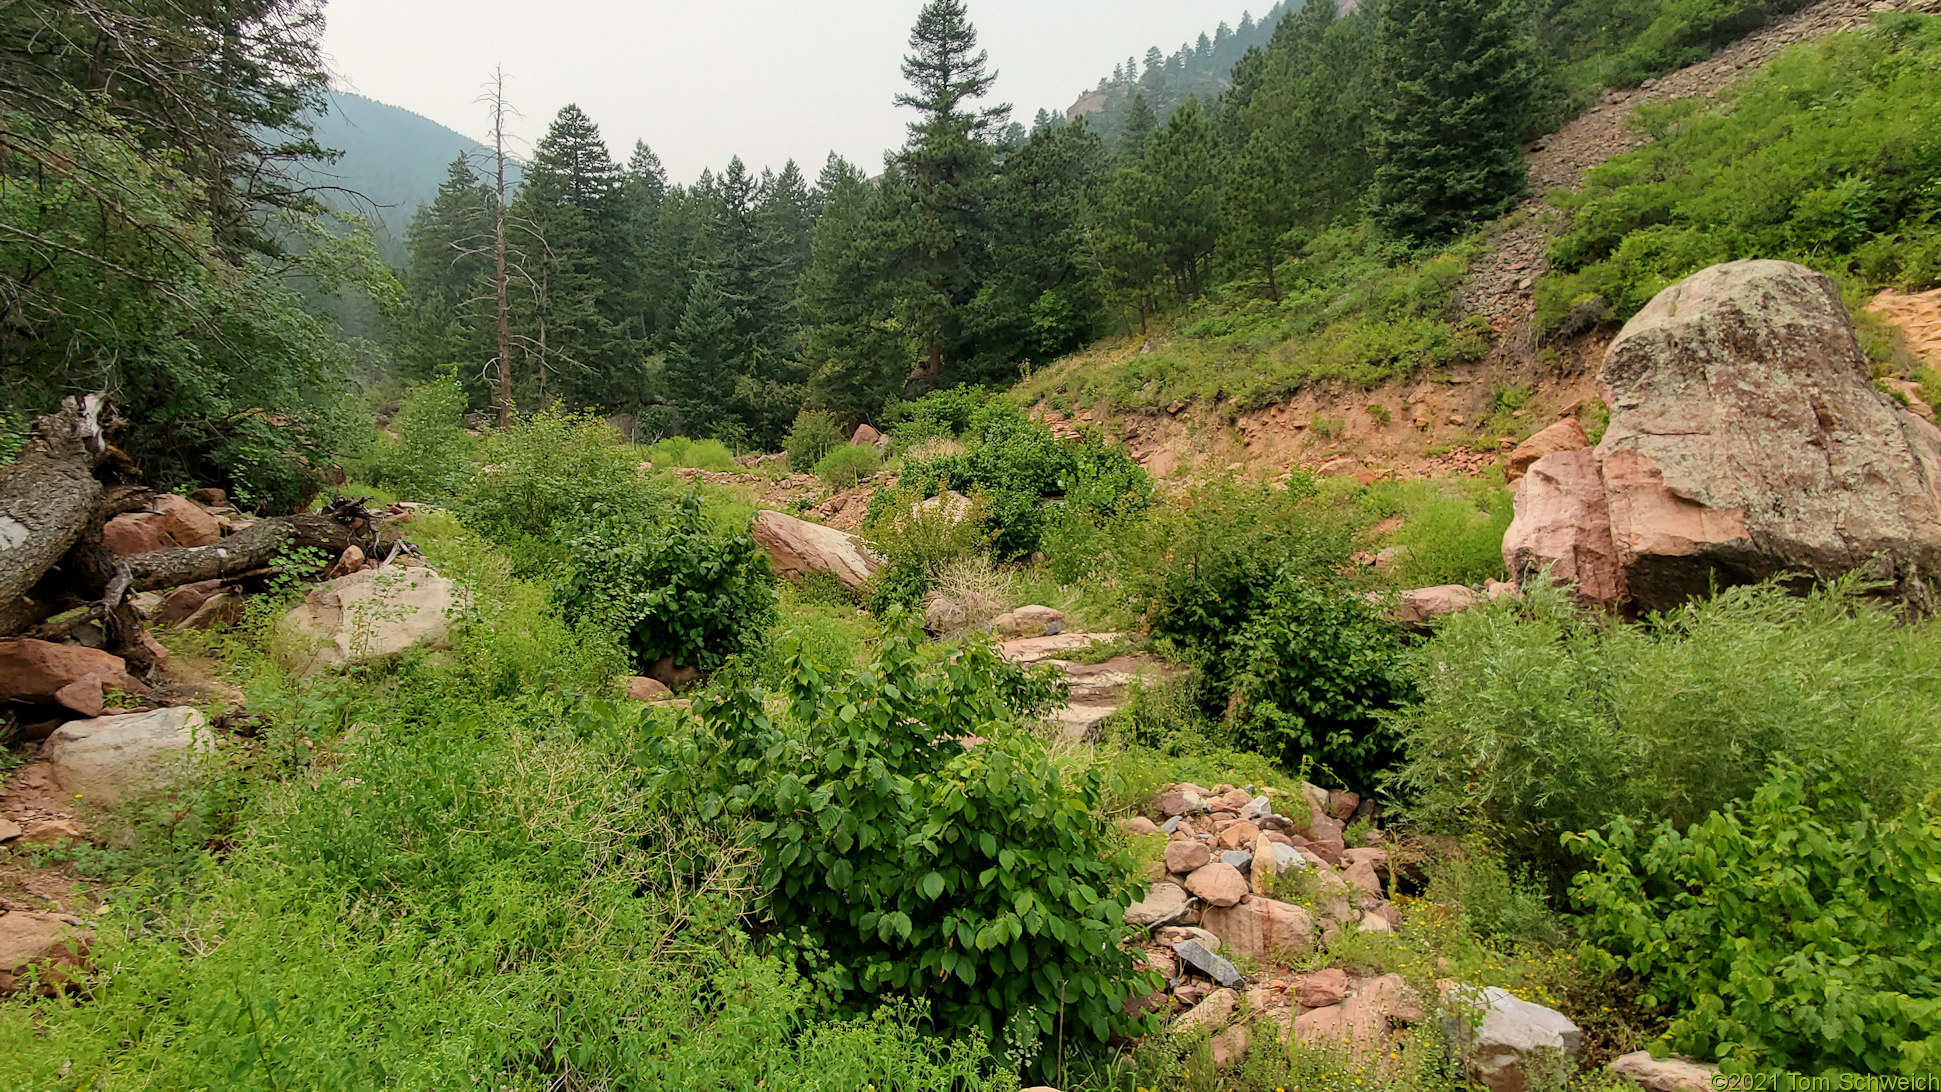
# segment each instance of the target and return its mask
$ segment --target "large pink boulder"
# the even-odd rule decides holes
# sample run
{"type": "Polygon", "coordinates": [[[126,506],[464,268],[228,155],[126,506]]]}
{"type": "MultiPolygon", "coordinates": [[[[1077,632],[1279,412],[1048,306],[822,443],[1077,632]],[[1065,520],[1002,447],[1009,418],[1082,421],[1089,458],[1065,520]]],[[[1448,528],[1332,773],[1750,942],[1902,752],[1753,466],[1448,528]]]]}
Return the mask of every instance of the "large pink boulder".
{"type": "Polygon", "coordinates": [[[1553,453],[1536,461],[1521,480],[1515,496],[1515,515],[1503,542],[1504,564],[1514,576],[1526,577],[1545,572],[1556,582],[1574,586],[1579,597],[1590,604],[1614,604],[1624,599],[1625,579],[1611,535],[1609,509],[1595,451],[1581,449],[1553,453]]]}
{"type": "Polygon", "coordinates": [[[1827,578],[1863,567],[1910,595],[1925,594],[1921,577],[1941,571],[1941,433],[1879,391],[1834,281],[1794,263],[1755,259],[1710,267],[1664,290],[1629,322],[1607,351],[1601,374],[1612,416],[1595,456],[1594,482],[1577,452],[1555,452],[1538,459],[1517,489],[1517,519],[1505,541],[1505,558],[1520,577],[1547,568],[1560,579],[1576,578],[1584,598],[1649,611],[1670,608],[1713,587],[1756,581],[1784,573],[1827,578]],[[1617,578],[1600,571],[1599,510],[1608,525],[1617,578]],[[1583,532],[1564,533],[1573,519],[1583,532]]]}
{"type": "Polygon", "coordinates": [[[1189,875],[1185,882],[1186,889],[1212,907],[1231,907],[1247,897],[1250,891],[1247,880],[1234,866],[1219,862],[1214,862],[1203,866],[1189,875]]]}
{"type": "Polygon", "coordinates": [[[773,571],[784,578],[798,581],[812,571],[832,577],[851,590],[858,589],[883,562],[858,537],[842,531],[805,521],[771,510],[762,510],[757,513],[752,529],[753,536],[768,554],[773,571]]]}

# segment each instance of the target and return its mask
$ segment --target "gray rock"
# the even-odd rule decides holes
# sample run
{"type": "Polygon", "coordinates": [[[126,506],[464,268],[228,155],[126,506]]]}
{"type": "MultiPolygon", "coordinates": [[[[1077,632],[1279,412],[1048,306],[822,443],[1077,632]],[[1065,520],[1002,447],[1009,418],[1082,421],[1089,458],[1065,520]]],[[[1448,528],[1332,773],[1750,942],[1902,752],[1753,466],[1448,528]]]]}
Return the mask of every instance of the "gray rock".
{"type": "Polygon", "coordinates": [[[1241,809],[1239,814],[1241,819],[1257,821],[1274,814],[1271,802],[1265,795],[1255,797],[1252,801],[1241,809]]]}
{"type": "Polygon", "coordinates": [[[1185,940],[1173,943],[1173,949],[1185,964],[1210,978],[1224,988],[1235,988],[1245,983],[1235,964],[1211,951],[1197,940],[1185,940]]]}
{"type": "Polygon", "coordinates": [[[1462,1061],[1470,1080],[1493,1092],[1523,1092],[1569,1075],[1581,1054],[1582,1034],[1567,1017],[1552,1009],[1521,1000],[1499,987],[1478,988],[1466,986],[1451,990],[1444,1003],[1444,1035],[1462,1061]]]}
{"type": "Polygon", "coordinates": [[[1185,890],[1175,883],[1161,882],[1153,885],[1146,898],[1127,907],[1123,917],[1127,924],[1150,927],[1171,923],[1184,917],[1191,910],[1191,899],[1185,890]]]}
{"type": "Polygon", "coordinates": [[[1176,815],[1160,824],[1159,828],[1163,833],[1171,834],[1177,830],[1182,820],[1182,816],[1176,815]]]}
{"type": "Polygon", "coordinates": [[[1251,869],[1253,854],[1245,850],[1223,850],[1219,855],[1219,860],[1223,863],[1227,864],[1244,873],[1251,869]]]}
{"type": "Polygon", "coordinates": [[[190,707],[169,707],[144,713],[108,716],[70,722],[57,729],[45,742],[41,755],[50,765],[53,778],[63,791],[80,796],[89,805],[111,804],[127,794],[162,788],[178,779],[188,768],[190,754],[214,751],[214,741],[202,715],[190,707]]]}

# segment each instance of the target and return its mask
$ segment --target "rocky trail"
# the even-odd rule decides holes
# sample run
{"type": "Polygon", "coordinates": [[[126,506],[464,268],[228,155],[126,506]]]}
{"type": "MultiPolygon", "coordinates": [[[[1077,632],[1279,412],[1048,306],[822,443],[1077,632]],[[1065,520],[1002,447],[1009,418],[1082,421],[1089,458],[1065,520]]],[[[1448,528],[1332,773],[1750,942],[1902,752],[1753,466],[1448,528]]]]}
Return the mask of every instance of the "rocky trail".
{"type": "Polygon", "coordinates": [[[1532,147],[1528,157],[1532,196],[1507,217],[1490,241],[1491,251],[1474,263],[1457,299],[1462,313],[1487,316],[1499,334],[1496,357],[1531,360],[1535,352],[1533,284],[1548,270],[1548,253],[1555,231],[1546,198],[1554,190],[1578,190],[1590,170],[1649,141],[1633,123],[1639,108],[1697,96],[1713,96],[1790,45],[1865,25],[1872,15],[1895,11],[1941,13],[1941,0],[1826,0],[1739,39],[1707,60],[1646,82],[1636,89],[1607,91],[1597,105],[1532,147]]]}

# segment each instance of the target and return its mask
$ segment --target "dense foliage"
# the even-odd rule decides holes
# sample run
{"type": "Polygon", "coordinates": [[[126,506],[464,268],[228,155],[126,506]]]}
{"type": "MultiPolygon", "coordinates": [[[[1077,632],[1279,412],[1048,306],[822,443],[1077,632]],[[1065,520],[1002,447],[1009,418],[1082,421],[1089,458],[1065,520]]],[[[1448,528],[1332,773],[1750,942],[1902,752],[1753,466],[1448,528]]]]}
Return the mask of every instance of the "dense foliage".
{"type": "Polygon", "coordinates": [[[1002,559],[1026,556],[1038,549],[1050,518],[1044,501],[1052,498],[1062,502],[1062,515],[1111,520],[1140,511],[1150,501],[1151,483],[1143,468],[1121,448],[1087,436],[1075,441],[1060,440],[1041,422],[1031,420],[1006,403],[991,401],[972,413],[960,438],[963,451],[905,460],[900,480],[929,494],[948,489],[977,494],[983,501],[983,518],[992,543],[1002,559]]]}
{"type": "Polygon", "coordinates": [[[1107,839],[1101,815],[1102,785],[1098,770],[1062,771],[1018,717],[1047,707],[1050,691],[975,644],[939,662],[921,649],[914,625],[892,611],[885,637],[868,666],[845,670],[798,653],[786,664],[788,713],[778,719],[759,690],[714,695],[698,709],[718,748],[719,788],[702,800],[702,815],[730,814],[751,820],[761,854],[760,876],[778,926],[803,938],[813,973],[846,993],[924,995],[938,1021],[1018,1045],[1052,1037],[1062,1016],[1067,1035],[1081,1031],[1101,1041],[1133,1024],[1121,1005],[1136,984],[1129,955],[1119,948],[1124,907],[1137,897],[1128,859],[1107,839]]]}
{"type": "Polygon", "coordinates": [[[1553,327],[1585,300],[1601,297],[1619,319],[1633,314],[1668,284],[1710,264],[1747,257],[1789,258],[1867,285],[1894,283],[1921,288],[1941,281],[1941,199],[1932,183],[1941,167],[1941,18],[1909,15],[1888,18],[1875,30],[1838,36],[1785,53],[1709,108],[1692,99],[1651,111],[1647,120],[1659,140],[1649,148],[1614,160],[1592,172],[1581,192],[1558,199],[1571,214],[1570,229],[1553,244],[1554,272],[1538,286],[1541,319],[1553,327]]]}
{"type": "Polygon", "coordinates": [[[8,5],[0,17],[0,288],[8,319],[0,325],[0,404],[12,417],[47,412],[76,390],[109,390],[123,403],[130,423],[116,438],[150,480],[163,484],[221,483],[243,503],[276,512],[306,503],[318,485],[312,468],[329,462],[354,435],[343,401],[352,357],[303,306],[296,283],[326,294],[345,289],[386,297],[393,288],[365,234],[326,221],[291,176],[293,165],[318,153],[299,120],[323,92],[319,14],[301,0],[179,5],[120,0],[102,5],[40,0],[8,5]]]}
{"type": "Polygon", "coordinates": [[[1820,778],[1782,762],[1748,801],[1726,806],[1681,833],[1668,822],[1647,837],[1621,819],[1606,834],[1588,833],[1575,844],[1596,866],[1576,880],[1575,897],[1588,911],[1580,927],[1606,960],[1643,980],[1641,1004],[1673,1014],[1662,1038],[1671,1050],[1724,1063],[1726,1071],[1923,1076],[1941,1069],[1941,857],[1941,800],[1932,795],[1903,811],[1883,814],[1851,798],[1857,784],[1839,776],[1820,778]]]}
{"type": "Polygon", "coordinates": [[[637,671],[645,672],[663,658],[675,666],[712,671],[728,659],[758,645],[776,617],[776,602],[767,557],[742,525],[719,529],[704,511],[693,492],[646,520],[617,519],[599,524],[571,543],[571,569],[554,594],[568,621],[615,636],[627,648],[637,671]]]}
{"type": "Polygon", "coordinates": [[[1364,593],[1323,578],[1285,574],[1264,594],[1264,605],[1240,631],[1223,667],[1232,680],[1231,715],[1242,743],[1293,768],[1309,762],[1318,781],[1370,792],[1399,756],[1399,738],[1379,717],[1410,698],[1410,686],[1400,666],[1402,647],[1400,631],[1364,593]]]}
{"type": "Polygon", "coordinates": [[[1941,770],[1941,746],[1930,711],[1941,694],[1941,628],[1930,622],[1899,626],[1891,613],[1841,586],[1795,597],[1769,585],[1732,589],[1635,626],[1580,613],[1561,588],[1534,589],[1527,601],[1474,608],[1445,620],[1435,638],[1410,654],[1410,674],[1422,702],[1394,714],[1408,756],[1399,781],[1421,819],[1450,830],[1485,824],[1518,853],[1566,877],[1577,863],[1560,857],[1560,835],[1603,828],[1621,817],[1636,827],[1664,818],[1682,830],[1729,802],[1749,800],[1776,759],[1811,760],[1843,775],[1852,793],[1820,804],[1828,823],[1854,819],[1863,800],[1884,816],[1897,814],[1927,791],[1941,770]]]}

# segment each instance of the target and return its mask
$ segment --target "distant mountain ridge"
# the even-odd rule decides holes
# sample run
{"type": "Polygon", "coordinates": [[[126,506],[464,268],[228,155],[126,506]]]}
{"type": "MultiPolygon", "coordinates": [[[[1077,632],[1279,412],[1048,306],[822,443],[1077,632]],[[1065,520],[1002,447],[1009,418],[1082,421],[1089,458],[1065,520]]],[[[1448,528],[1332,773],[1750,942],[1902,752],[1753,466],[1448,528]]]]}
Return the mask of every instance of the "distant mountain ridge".
{"type": "Polygon", "coordinates": [[[312,120],[315,138],[323,147],[342,153],[335,163],[318,163],[303,172],[307,184],[331,188],[321,196],[334,207],[358,212],[371,218],[386,258],[400,263],[405,232],[416,209],[434,199],[452,160],[461,154],[480,157],[475,165],[484,174],[489,150],[483,143],[411,111],[344,90],[332,90],[328,111],[312,120]]]}
{"type": "MultiPolygon", "coordinates": [[[[1237,29],[1222,22],[1213,34],[1202,33],[1196,43],[1186,43],[1168,56],[1157,45],[1148,50],[1143,60],[1131,57],[1074,102],[1065,112],[1067,121],[1085,115],[1089,125],[1109,142],[1117,139],[1135,98],[1142,93],[1162,125],[1176,108],[1190,97],[1210,98],[1230,87],[1232,70],[1251,48],[1265,48],[1282,18],[1302,8],[1302,0],[1279,0],[1258,22],[1244,11],[1237,29]]],[[[1351,2],[1340,5],[1347,10],[1354,6],[1351,2]]]]}

